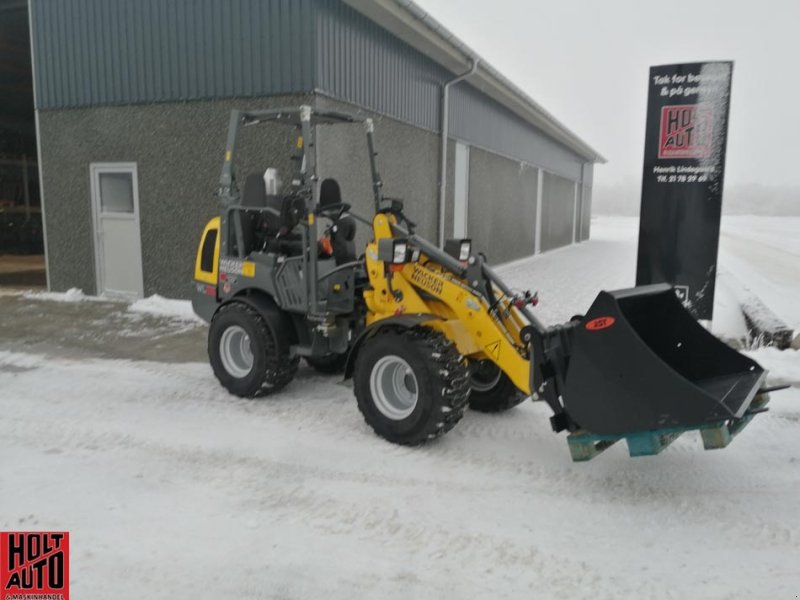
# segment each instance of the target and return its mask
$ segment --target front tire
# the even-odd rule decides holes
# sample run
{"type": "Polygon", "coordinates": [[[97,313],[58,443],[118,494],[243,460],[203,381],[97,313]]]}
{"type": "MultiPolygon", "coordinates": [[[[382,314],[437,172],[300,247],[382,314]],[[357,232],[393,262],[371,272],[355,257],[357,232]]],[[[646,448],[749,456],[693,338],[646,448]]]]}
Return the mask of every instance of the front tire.
{"type": "Polygon", "coordinates": [[[381,331],[365,341],[357,356],[354,373],[354,387],[359,409],[367,422],[379,436],[393,443],[412,446],[437,438],[453,428],[462,417],[469,397],[468,372],[466,362],[449,340],[439,332],[423,327],[413,329],[381,331]]]}
{"type": "Polygon", "coordinates": [[[297,371],[299,358],[290,358],[287,352],[280,349],[289,345],[280,343],[265,319],[255,308],[240,302],[232,302],[222,306],[212,318],[208,340],[208,352],[211,365],[215,375],[225,389],[237,396],[249,398],[263,396],[279,391],[293,379],[297,371]]]}
{"type": "Polygon", "coordinates": [[[524,401],[525,397],[502,370],[489,360],[474,361],[470,366],[470,382],[471,392],[469,402],[470,408],[479,412],[492,413],[502,412],[511,409],[524,401]]]}

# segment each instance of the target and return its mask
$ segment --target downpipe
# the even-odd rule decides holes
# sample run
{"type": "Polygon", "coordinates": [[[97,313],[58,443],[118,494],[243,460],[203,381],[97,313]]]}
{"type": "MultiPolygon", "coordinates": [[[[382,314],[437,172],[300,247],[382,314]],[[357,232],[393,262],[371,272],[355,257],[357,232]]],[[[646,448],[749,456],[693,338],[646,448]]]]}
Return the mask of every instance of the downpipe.
{"type": "Polygon", "coordinates": [[[445,240],[446,198],[446,187],[447,151],[449,132],[449,91],[450,87],[466,79],[474,74],[477,70],[480,58],[473,58],[470,70],[444,83],[442,87],[441,124],[441,152],[440,159],[439,204],[440,213],[439,218],[439,247],[443,249],[445,240]]]}

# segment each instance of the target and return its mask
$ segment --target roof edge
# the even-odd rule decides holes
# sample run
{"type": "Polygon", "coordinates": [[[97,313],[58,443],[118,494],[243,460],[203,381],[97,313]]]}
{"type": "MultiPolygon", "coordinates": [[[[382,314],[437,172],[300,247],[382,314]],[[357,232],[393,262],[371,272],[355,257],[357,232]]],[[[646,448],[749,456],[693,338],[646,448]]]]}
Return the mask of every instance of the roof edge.
{"type": "Polygon", "coordinates": [[[587,161],[604,164],[607,160],[517,86],[504,76],[412,0],[342,0],[347,4],[452,72],[458,74],[468,71],[475,59],[479,61],[477,71],[469,80],[470,84],[498,102],[529,123],[548,134],[587,161]]]}

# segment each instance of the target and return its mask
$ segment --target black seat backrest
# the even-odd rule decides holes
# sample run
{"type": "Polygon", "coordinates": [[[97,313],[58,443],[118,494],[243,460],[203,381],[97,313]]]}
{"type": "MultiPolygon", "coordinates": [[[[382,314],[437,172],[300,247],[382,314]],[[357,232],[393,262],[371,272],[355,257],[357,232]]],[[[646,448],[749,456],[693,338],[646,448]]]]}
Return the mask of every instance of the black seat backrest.
{"type": "Polygon", "coordinates": [[[341,191],[338,183],[335,179],[327,178],[321,182],[319,202],[320,206],[323,207],[342,203],[341,191]]]}
{"type": "Polygon", "coordinates": [[[337,220],[331,231],[331,243],[333,250],[333,255],[337,266],[356,260],[355,244],[354,240],[356,231],[356,223],[352,216],[344,216],[337,220]]]}
{"type": "Polygon", "coordinates": [[[266,186],[262,175],[258,173],[252,173],[246,176],[241,198],[241,206],[256,207],[260,208],[267,205],[266,186]]]}
{"type": "MultiPolygon", "coordinates": [[[[266,190],[265,183],[262,176],[257,173],[252,173],[246,176],[240,198],[240,206],[245,207],[260,208],[266,206],[266,190]]],[[[243,251],[245,256],[257,248],[256,229],[258,228],[259,214],[252,212],[239,210],[234,213],[233,219],[238,219],[241,223],[242,227],[243,245],[243,251]]],[[[236,244],[234,236],[234,250],[238,251],[236,244]]]]}

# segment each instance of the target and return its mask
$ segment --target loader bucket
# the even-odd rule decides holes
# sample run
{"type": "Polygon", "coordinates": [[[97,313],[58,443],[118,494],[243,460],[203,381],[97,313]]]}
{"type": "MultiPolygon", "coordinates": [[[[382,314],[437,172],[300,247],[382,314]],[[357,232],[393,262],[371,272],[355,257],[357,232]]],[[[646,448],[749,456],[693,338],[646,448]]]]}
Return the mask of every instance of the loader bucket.
{"type": "Polygon", "coordinates": [[[564,407],[572,420],[584,431],[599,435],[627,435],[641,432],[688,430],[743,418],[766,378],[766,371],[755,362],[720,341],[697,322],[683,306],[670,286],[659,284],[599,294],[585,317],[575,329],[563,396],[564,407]]]}

